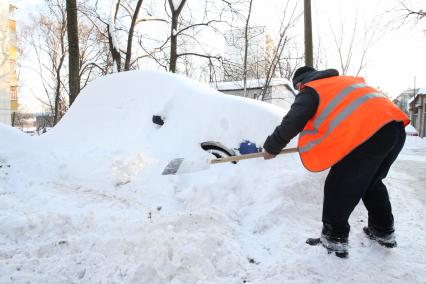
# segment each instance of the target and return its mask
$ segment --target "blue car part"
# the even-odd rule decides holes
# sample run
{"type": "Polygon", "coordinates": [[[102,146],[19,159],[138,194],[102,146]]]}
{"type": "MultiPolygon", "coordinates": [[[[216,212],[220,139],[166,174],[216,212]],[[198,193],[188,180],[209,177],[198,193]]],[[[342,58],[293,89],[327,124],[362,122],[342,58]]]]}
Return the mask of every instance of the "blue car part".
{"type": "Polygon", "coordinates": [[[244,141],[240,143],[240,147],[238,149],[239,153],[242,154],[248,154],[252,153],[261,152],[262,150],[262,148],[261,147],[257,147],[256,144],[248,140],[244,140],[244,141]]]}

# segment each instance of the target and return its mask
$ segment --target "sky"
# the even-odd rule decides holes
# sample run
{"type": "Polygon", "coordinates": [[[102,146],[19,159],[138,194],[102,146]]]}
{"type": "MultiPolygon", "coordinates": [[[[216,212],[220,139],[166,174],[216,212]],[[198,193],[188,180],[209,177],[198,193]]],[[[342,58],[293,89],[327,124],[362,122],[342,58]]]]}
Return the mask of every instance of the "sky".
{"type": "MultiPolygon", "coordinates": [[[[398,25],[394,20],[400,13],[394,11],[398,6],[399,0],[355,0],[351,1],[331,0],[312,0],[312,13],[314,56],[318,56],[316,50],[320,44],[322,48],[322,55],[327,57],[327,67],[338,69],[338,65],[336,49],[331,31],[330,24],[337,31],[343,18],[345,26],[346,42],[349,42],[348,37],[351,33],[357,15],[358,20],[358,30],[361,34],[364,29],[364,22],[370,24],[374,18],[381,22],[384,28],[376,37],[376,43],[367,51],[367,67],[360,73],[372,87],[378,87],[383,91],[394,97],[408,88],[413,88],[415,76],[416,80],[416,87],[426,86],[426,74],[425,70],[426,62],[426,19],[418,23],[408,22],[403,25],[398,25]]],[[[280,7],[286,1],[269,0],[259,1],[255,9],[260,11],[254,21],[270,27],[277,27],[280,16],[277,11],[281,11],[280,7]]],[[[424,1],[408,0],[408,6],[419,9],[426,9],[424,1]]],[[[300,37],[298,42],[303,49],[303,17],[300,22],[299,31],[300,37]]],[[[359,60],[361,53],[359,49],[354,51],[353,64],[359,60]]],[[[357,37],[358,41],[362,39],[361,35],[357,37]]],[[[303,1],[299,1],[299,5],[303,5],[303,1]]]]}
{"type": "MultiPolygon", "coordinates": [[[[411,22],[399,27],[394,25],[392,29],[388,28],[378,36],[377,43],[370,48],[367,57],[368,65],[363,75],[369,83],[375,87],[379,87],[393,97],[407,88],[412,88],[416,79],[416,87],[422,86],[426,86],[426,74],[425,70],[426,62],[426,19],[416,25],[411,22]]],[[[317,19],[323,15],[329,15],[332,17],[341,11],[345,18],[349,18],[358,6],[360,16],[364,15],[368,18],[381,18],[385,23],[393,20],[399,14],[395,12],[386,12],[395,8],[397,1],[381,0],[359,1],[345,1],[345,5],[339,5],[342,1],[332,0],[327,0],[320,3],[327,2],[328,6],[324,7],[316,5],[317,19]]],[[[425,1],[407,1],[414,7],[421,7],[420,2],[423,2],[423,10],[425,7],[425,1]]],[[[319,3],[319,1],[312,1],[319,3]]]]}
{"type": "MultiPolygon", "coordinates": [[[[394,97],[406,89],[415,87],[426,87],[426,73],[423,68],[426,64],[426,57],[424,51],[426,47],[426,19],[416,24],[412,21],[400,26],[395,24],[387,25],[385,29],[377,35],[375,44],[367,50],[366,66],[360,73],[369,84],[380,89],[391,97],[394,97]]],[[[338,68],[337,54],[331,31],[331,26],[338,31],[341,21],[345,24],[345,35],[349,34],[357,16],[359,32],[364,29],[364,23],[371,23],[373,19],[380,20],[382,24],[389,24],[400,14],[393,12],[400,2],[396,0],[363,0],[345,1],[344,6],[340,0],[324,0],[318,1],[312,0],[312,13],[314,54],[321,45],[321,55],[313,54],[327,58],[326,64],[321,64],[323,68],[338,68]]],[[[275,0],[254,0],[252,23],[256,25],[265,25],[272,34],[276,31],[281,16],[279,11],[285,1],[275,0]]],[[[40,92],[40,86],[35,83],[37,75],[24,61],[20,70],[21,85],[20,100],[27,110],[40,111],[40,105],[34,98],[34,93],[40,92]]],[[[39,0],[12,0],[19,7],[17,18],[24,18],[30,10],[36,11],[43,1],[39,0]]],[[[300,47],[303,48],[303,17],[297,27],[299,36],[297,40],[300,47]]],[[[407,2],[412,8],[424,9],[420,0],[408,0],[407,2]]],[[[358,47],[353,54],[353,65],[359,60],[361,53],[358,47]]],[[[302,1],[295,1],[301,9],[302,1]]],[[[361,40],[360,35],[356,39],[361,40]]],[[[303,54],[303,50],[299,53],[303,54]]]]}

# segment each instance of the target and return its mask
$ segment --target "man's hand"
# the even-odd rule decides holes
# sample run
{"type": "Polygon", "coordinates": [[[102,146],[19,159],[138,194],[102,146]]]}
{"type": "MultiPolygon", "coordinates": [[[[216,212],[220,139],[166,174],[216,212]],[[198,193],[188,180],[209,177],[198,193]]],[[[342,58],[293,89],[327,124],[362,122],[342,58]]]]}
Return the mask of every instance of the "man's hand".
{"type": "Polygon", "coordinates": [[[265,151],[261,153],[263,153],[263,157],[265,161],[266,160],[272,159],[276,157],[277,156],[266,151],[265,151]]]}

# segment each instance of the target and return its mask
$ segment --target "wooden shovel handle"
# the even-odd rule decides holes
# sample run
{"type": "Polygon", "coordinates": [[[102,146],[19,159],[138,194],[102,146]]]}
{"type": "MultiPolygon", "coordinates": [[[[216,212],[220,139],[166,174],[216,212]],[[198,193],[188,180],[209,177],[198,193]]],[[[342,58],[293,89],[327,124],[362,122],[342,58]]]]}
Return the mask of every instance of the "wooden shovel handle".
{"type": "MultiPolygon", "coordinates": [[[[222,158],[214,159],[210,160],[210,164],[214,164],[221,163],[237,161],[255,158],[261,157],[263,156],[263,152],[256,152],[258,153],[253,153],[235,156],[226,157],[222,158]]],[[[288,149],[284,149],[278,154],[282,154],[298,152],[298,149],[296,148],[286,148],[288,149]]]]}

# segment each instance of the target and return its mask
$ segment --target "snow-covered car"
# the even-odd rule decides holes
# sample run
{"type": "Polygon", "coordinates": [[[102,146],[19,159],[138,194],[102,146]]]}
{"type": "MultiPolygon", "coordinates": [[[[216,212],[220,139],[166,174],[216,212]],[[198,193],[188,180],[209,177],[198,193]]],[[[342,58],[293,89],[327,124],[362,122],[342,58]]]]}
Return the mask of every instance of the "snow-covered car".
{"type": "Polygon", "coordinates": [[[206,85],[194,81],[182,76],[166,72],[150,71],[131,71],[106,76],[93,81],[83,90],[66,115],[53,129],[39,137],[42,144],[47,147],[55,158],[65,161],[64,166],[71,169],[74,176],[84,176],[88,170],[107,173],[120,164],[127,164],[135,173],[152,164],[164,162],[176,157],[195,158],[214,156],[234,155],[259,150],[266,138],[280,122],[287,110],[267,103],[223,94],[206,85]],[[109,168],[102,167],[109,164],[109,168]]]}

